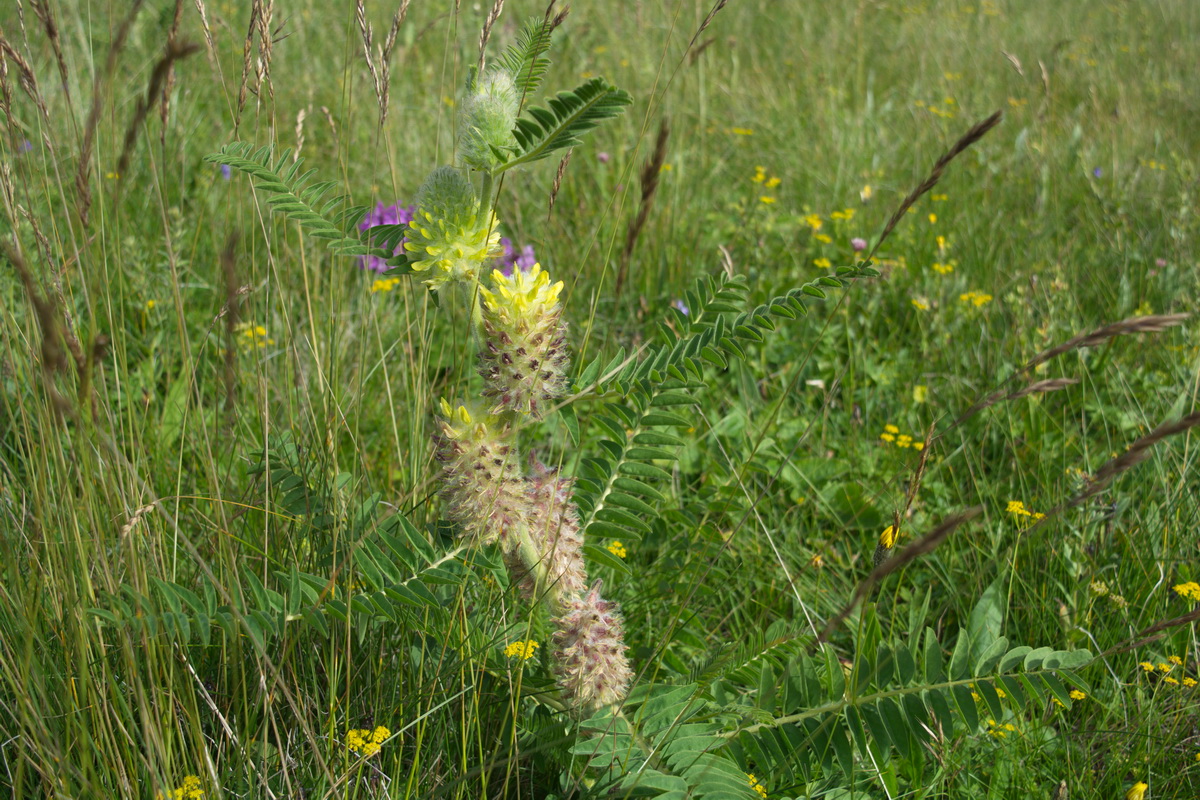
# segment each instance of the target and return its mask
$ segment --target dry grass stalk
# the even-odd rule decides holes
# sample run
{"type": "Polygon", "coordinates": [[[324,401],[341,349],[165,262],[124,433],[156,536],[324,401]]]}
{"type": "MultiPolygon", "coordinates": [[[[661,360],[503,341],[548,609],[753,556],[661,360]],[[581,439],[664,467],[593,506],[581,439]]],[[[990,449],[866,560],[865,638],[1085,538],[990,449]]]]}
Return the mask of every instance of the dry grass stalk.
{"type": "Polygon", "coordinates": [[[21,87],[33,101],[39,110],[44,120],[49,121],[48,110],[40,93],[35,73],[30,65],[7,39],[2,29],[0,29],[0,58],[11,60],[17,69],[21,87]]]}
{"type": "Polygon", "coordinates": [[[1099,492],[1118,475],[1148,458],[1150,448],[1165,439],[1200,425],[1200,412],[1194,412],[1176,421],[1162,424],[1145,436],[1137,440],[1129,446],[1126,452],[1104,464],[1092,477],[1087,488],[1069,502],[1068,507],[1076,507],[1099,492]]]}
{"type": "Polygon", "coordinates": [[[7,58],[3,49],[0,49],[0,111],[8,121],[11,130],[13,124],[12,111],[13,96],[8,74],[7,58]]]}
{"type": "Polygon", "coordinates": [[[896,211],[888,221],[875,245],[865,259],[870,260],[910,208],[915,204],[918,199],[937,185],[946,168],[952,161],[969,147],[978,141],[1000,122],[1003,116],[1001,111],[997,111],[990,116],[974,125],[944,154],[940,157],[927,177],[913,190],[904,199],[896,211]]]}
{"type": "Polygon", "coordinates": [[[383,47],[380,59],[383,76],[383,92],[380,101],[381,112],[380,117],[380,124],[381,128],[386,122],[390,103],[390,63],[397,39],[398,32],[406,16],[410,0],[403,0],[393,17],[393,21],[383,47]]]}
{"type": "Polygon", "coordinates": [[[65,268],[53,269],[55,261],[54,252],[48,239],[43,232],[37,217],[20,204],[14,204],[18,211],[30,226],[44,261],[52,267],[50,283],[57,301],[63,310],[65,324],[62,329],[63,337],[78,370],[82,371],[85,366],[85,357],[75,330],[75,324],[62,288],[62,278],[65,268]]]}
{"type": "Polygon", "coordinates": [[[1012,400],[1021,398],[1036,393],[1046,393],[1060,390],[1079,383],[1079,379],[1069,378],[1055,378],[1038,381],[1031,384],[1022,389],[1005,396],[1003,400],[1012,400]]]}
{"type": "MultiPolygon", "coordinates": [[[[175,74],[174,63],[169,66],[159,105],[161,125],[160,132],[160,146],[165,149],[165,137],[170,110],[170,97],[175,85],[175,74]]],[[[178,31],[182,15],[183,0],[176,0],[172,24],[168,32],[168,50],[176,44],[178,37],[178,31]]]]}
{"type": "Polygon", "coordinates": [[[46,0],[32,0],[31,5],[36,15],[41,22],[45,31],[55,57],[68,107],[73,105],[69,87],[69,80],[70,74],[64,58],[59,30],[55,20],[46,0]]]}
{"type": "Polygon", "coordinates": [[[202,27],[204,31],[206,43],[209,59],[213,64],[217,64],[214,41],[211,26],[208,19],[207,12],[204,0],[195,0],[195,5],[200,16],[202,27]]]}
{"type": "Polygon", "coordinates": [[[82,223],[87,226],[91,202],[90,176],[91,160],[97,130],[104,102],[103,81],[110,79],[115,69],[118,56],[123,47],[132,25],[144,1],[134,0],[127,15],[117,30],[107,55],[104,70],[95,74],[92,102],[84,129],[77,172],[75,179],[78,203],[78,212],[82,223]]]}
{"type": "Polygon", "coordinates": [[[1176,421],[1162,424],[1147,435],[1138,439],[1126,449],[1125,453],[1107,462],[1092,476],[1088,477],[1086,486],[1078,493],[1067,501],[1058,505],[1046,512],[1044,516],[1022,532],[1026,537],[1046,526],[1065,510],[1079,506],[1102,491],[1120,474],[1145,460],[1149,457],[1149,449],[1169,437],[1180,434],[1200,425],[1200,412],[1194,412],[1176,421]]]}
{"type": "Polygon", "coordinates": [[[921,556],[933,551],[960,525],[980,515],[983,510],[981,506],[976,506],[946,519],[936,527],[896,555],[876,566],[868,576],[860,583],[850,601],[826,623],[825,627],[812,643],[814,647],[828,640],[835,628],[851,614],[854,609],[885,577],[902,568],[921,556]]]}
{"type": "Polygon", "coordinates": [[[640,174],[641,198],[638,213],[628,228],[625,245],[622,251],[614,289],[615,296],[619,298],[627,273],[632,253],[647,220],[650,209],[657,190],[666,155],[666,148],[669,135],[669,124],[665,117],[660,123],[653,154],[644,166],[640,174]]]}
{"type": "Polygon", "coordinates": [[[221,315],[224,319],[226,344],[223,368],[223,380],[225,387],[225,411],[230,412],[235,407],[237,390],[236,337],[236,330],[240,317],[240,299],[242,292],[238,285],[235,259],[238,236],[235,231],[228,237],[226,245],[221,254],[220,261],[226,299],[221,315]]]}
{"type": "Polygon", "coordinates": [[[695,64],[701,55],[716,41],[716,37],[709,37],[709,38],[700,43],[698,47],[691,51],[688,56],[688,64],[695,64]]]}
{"type": "Polygon", "coordinates": [[[1159,621],[1141,630],[1133,637],[1099,654],[1095,659],[1100,660],[1120,653],[1134,650],[1161,639],[1169,630],[1200,621],[1200,608],[1196,608],[1190,612],[1171,618],[1159,621]]]}
{"type": "Polygon", "coordinates": [[[270,80],[270,70],[273,40],[271,25],[273,14],[274,0],[253,0],[249,24],[243,46],[243,56],[242,73],[240,81],[234,133],[236,137],[248,95],[251,91],[261,99],[261,91],[264,83],[273,102],[273,87],[270,80]],[[252,57],[257,43],[258,57],[252,61],[252,57]],[[254,82],[251,86],[251,68],[253,63],[254,82]]]}
{"type": "Polygon", "coordinates": [[[687,50],[691,50],[692,47],[703,33],[709,26],[715,17],[727,4],[729,0],[717,0],[714,5],[697,30],[690,41],[687,50]]]}
{"type": "Polygon", "coordinates": [[[504,0],[495,0],[495,1],[484,22],[479,41],[479,54],[477,64],[477,69],[481,74],[484,68],[486,46],[489,40],[493,26],[502,12],[504,5],[504,0]]]}
{"type": "MultiPolygon", "coordinates": [[[[1040,353],[1016,371],[1003,385],[1007,385],[1032,371],[1038,366],[1058,356],[1077,349],[1096,346],[1118,336],[1139,333],[1156,333],[1181,324],[1188,318],[1188,314],[1171,314],[1129,318],[1074,337],[1063,343],[1040,353]]],[[[1007,394],[1002,386],[969,408],[948,427],[946,432],[960,425],[981,411],[1006,400],[1024,396],[1035,391],[1050,391],[1063,388],[1067,379],[1056,379],[1048,381],[1040,381],[1018,392],[1007,394]]]]}
{"type": "Polygon", "coordinates": [[[549,198],[547,214],[547,221],[549,221],[567,166],[573,153],[573,148],[568,150],[564,157],[560,160],[549,198]]]}
{"type": "Polygon", "coordinates": [[[135,510],[126,524],[120,529],[119,537],[122,541],[128,536],[144,516],[156,508],[153,504],[142,506],[135,510]]]}
{"type": "Polygon", "coordinates": [[[117,175],[125,174],[130,160],[138,131],[144,122],[151,108],[162,96],[163,88],[174,63],[199,51],[201,46],[192,43],[168,41],[166,52],[154,66],[145,96],[140,98],[125,133],[122,151],[118,160],[117,175]]]}
{"type": "Polygon", "coordinates": [[[364,59],[371,75],[380,111],[380,127],[386,122],[390,103],[390,63],[400,27],[406,16],[410,0],[403,0],[393,17],[391,26],[382,48],[374,46],[374,29],[367,20],[364,0],[356,0],[356,17],[364,49],[364,59]]]}
{"type": "Polygon", "coordinates": [[[304,131],[304,124],[307,114],[307,110],[302,108],[297,114],[295,130],[296,144],[295,150],[292,155],[292,159],[293,163],[299,160],[305,142],[304,131]]]}
{"type": "Polygon", "coordinates": [[[57,389],[53,380],[53,375],[66,369],[66,361],[60,339],[59,326],[52,301],[42,296],[23,256],[15,243],[7,239],[0,239],[0,252],[14,266],[23,285],[36,317],[42,335],[41,346],[41,365],[47,391],[55,409],[59,414],[73,415],[74,409],[71,404],[57,389]]]}

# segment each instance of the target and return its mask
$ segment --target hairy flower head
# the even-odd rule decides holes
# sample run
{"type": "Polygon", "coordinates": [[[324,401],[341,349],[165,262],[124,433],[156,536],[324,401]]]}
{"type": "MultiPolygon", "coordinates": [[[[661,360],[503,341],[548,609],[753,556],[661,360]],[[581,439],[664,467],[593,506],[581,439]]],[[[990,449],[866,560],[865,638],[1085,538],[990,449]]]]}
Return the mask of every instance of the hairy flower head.
{"type": "Polygon", "coordinates": [[[597,581],[587,593],[571,600],[564,615],[553,620],[556,630],[552,637],[555,644],[554,658],[559,686],[568,701],[580,711],[602,708],[625,699],[633,674],[625,653],[628,648],[624,641],[623,621],[616,604],[602,599],[599,593],[601,581],[597,581]]]}
{"type": "Polygon", "coordinates": [[[572,498],[572,479],[561,477],[557,471],[542,464],[531,457],[532,475],[526,480],[530,514],[528,528],[546,585],[538,587],[532,565],[525,564],[515,551],[507,560],[511,576],[527,598],[539,591],[545,591],[553,609],[566,610],[569,602],[585,590],[587,577],[583,553],[583,538],[577,509],[572,498]]]}
{"type": "Polygon", "coordinates": [[[509,552],[528,528],[530,509],[524,478],[520,474],[509,430],[496,417],[462,405],[452,406],[443,398],[436,437],[437,455],[443,466],[443,492],[447,516],[461,526],[461,535],[482,544],[498,541],[509,552]]]}
{"type": "Polygon", "coordinates": [[[482,264],[500,253],[498,221],[494,214],[482,215],[479,201],[469,180],[460,170],[446,166],[435,170],[427,177],[418,194],[417,210],[410,223],[404,245],[412,270],[425,273],[424,282],[432,289],[438,290],[448,284],[474,281],[482,264]]]}
{"type": "Polygon", "coordinates": [[[479,370],[486,382],[484,394],[495,402],[493,413],[512,412],[540,417],[549,401],[563,394],[567,385],[566,372],[569,364],[559,295],[564,285],[561,281],[551,284],[548,273],[535,263],[528,271],[515,269],[510,276],[494,269],[491,276],[491,288],[481,287],[483,324],[486,342],[480,353],[479,370]]]}

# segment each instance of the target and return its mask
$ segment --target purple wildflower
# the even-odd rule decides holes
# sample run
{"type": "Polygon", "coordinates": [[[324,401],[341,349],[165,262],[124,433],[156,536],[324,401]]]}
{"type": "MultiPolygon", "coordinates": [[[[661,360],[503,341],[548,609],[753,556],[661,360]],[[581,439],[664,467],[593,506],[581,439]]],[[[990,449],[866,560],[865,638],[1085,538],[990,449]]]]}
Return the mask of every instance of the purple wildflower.
{"type": "Polygon", "coordinates": [[[1160,268],[1164,268],[1168,265],[1168,261],[1164,258],[1156,258],[1155,263],[1156,267],[1160,268]]]}
{"type": "Polygon", "coordinates": [[[531,269],[536,262],[534,248],[530,245],[525,245],[518,252],[511,239],[502,236],[500,243],[504,252],[493,261],[493,266],[498,269],[506,276],[511,276],[514,268],[520,268],[523,272],[531,269]]]}
{"type": "Polygon", "coordinates": [[[1092,171],[1093,176],[1096,178],[1100,178],[1102,175],[1102,169],[1097,166],[1092,171]]]}
{"type": "Polygon", "coordinates": [[[232,167],[228,164],[222,164],[220,168],[221,174],[223,179],[227,181],[231,179],[232,171],[232,167]]]}
{"type": "MultiPolygon", "coordinates": [[[[387,206],[379,202],[374,210],[368,212],[358,226],[360,230],[367,230],[378,225],[388,225],[407,224],[413,219],[416,209],[416,205],[402,206],[397,203],[387,206]]],[[[387,271],[390,267],[385,260],[376,256],[364,256],[359,259],[360,268],[367,268],[379,273],[387,271]]],[[[393,252],[398,255],[404,252],[403,246],[406,239],[402,239],[393,252]]]]}
{"type": "Polygon", "coordinates": [[[682,299],[676,299],[670,305],[686,316],[690,314],[690,310],[682,299]]]}
{"type": "Polygon", "coordinates": [[[26,153],[32,151],[33,146],[30,140],[24,138],[18,146],[17,150],[18,154],[26,153]]]}
{"type": "Polygon", "coordinates": [[[597,153],[597,157],[600,162],[606,164],[610,161],[611,157],[609,153],[604,151],[597,153]]]}
{"type": "Polygon", "coordinates": [[[855,252],[860,252],[866,249],[867,245],[867,241],[862,238],[856,237],[851,239],[851,246],[855,252]]]}

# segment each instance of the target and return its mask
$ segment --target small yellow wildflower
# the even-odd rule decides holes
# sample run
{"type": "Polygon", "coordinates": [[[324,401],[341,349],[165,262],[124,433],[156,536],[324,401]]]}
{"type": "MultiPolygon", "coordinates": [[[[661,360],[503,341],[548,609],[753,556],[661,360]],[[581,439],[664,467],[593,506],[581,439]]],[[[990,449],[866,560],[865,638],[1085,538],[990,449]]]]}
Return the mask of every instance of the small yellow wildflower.
{"type": "Polygon", "coordinates": [[[824,559],[822,554],[819,553],[812,556],[809,561],[809,565],[814,568],[819,569],[824,568],[824,559]]]}
{"type": "Polygon", "coordinates": [[[1187,688],[1194,688],[1198,682],[1194,679],[1190,677],[1184,677],[1182,680],[1182,685],[1187,688]]]}
{"type": "Polygon", "coordinates": [[[960,294],[959,299],[961,302],[970,303],[977,307],[983,306],[993,300],[993,296],[989,294],[973,290],[966,293],[960,294]]]}
{"type": "Polygon", "coordinates": [[[888,424],[884,426],[884,430],[889,433],[895,434],[899,434],[899,428],[893,424],[888,424]]]}
{"type": "Polygon", "coordinates": [[[895,546],[898,536],[894,526],[890,525],[883,530],[879,538],[879,545],[890,550],[895,546]]]}
{"type": "Polygon", "coordinates": [[[933,263],[932,268],[934,271],[941,275],[951,274],[955,268],[956,262],[952,260],[944,263],[942,262],[937,262],[933,263]]]}
{"type": "Polygon", "coordinates": [[[660,169],[660,173],[672,171],[673,165],[668,163],[662,165],[660,169]]]}
{"type": "Polygon", "coordinates": [[[356,754],[368,757],[372,756],[379,752],[382,746],[391,735],[390,729],[384,726],[378,726],[374,730],[362,729],[353,729],[347,732],[346,739],[347,749],[356,754]]]}
{"type": "Polygon", "coordinates": [[[146,302],[145,307],[145,311],[148,312],[152,311],[156,305],[156,301],[152,299],[146,302]]]}
{"type": "Polygon", "coordinates": [[[781,177],[773,176],[767,180],[765,184],[766,188],[771,189],[775,188],[781,184],[781,177]]]}
{"type": "Polygon", "coordinates": [[[1144,800],[1148,786],[1145,782],[1137,782],[1125,793],[1125,800],[1144,800]]]}
{"type": "Polygon", "coordinates": [[[518,641],[510,643],[504,650],[505,657],[513,658],[520,658],[523,660],[527,660],[533,657],[540,644],[536,641],[531,639],[527,641],[518,641]]]}
{"type": "MultiPolygon", "coordinates": [[[[931,194],[930,199],[934,202],[945,202],[948,198],[948,194],[931,194]]],[[[937,238],[941,239],[944,237],[939,237],[937,238]]]]}
{"type": "Polygon", "coordinates": [[[754,133],[753,129],[747,128],[735,127],[730,129],[730,132],[735,135],[742,136],[750,136],[754,133]]]}
{"type": "Polygon", "coordinates": [[[863,204],[870,202],[873,197],[873,188],[869,185],[865,185],[860,191],[860,199],[863,204]]]}
{"type": "Polygon", "coordinates": [[[1161,662],[1156,665],[1156,669],[1160,672],[1165,673],[1172,671],[1173,667],[1171,664],[1161,662]]]}
{"type": "Polygon", "coordinates": [[[939,252],[943,252],[947,249],[948,245],[947,237],[943,235],[938,235],[936,238],[937,247],[939,252]]]}
{"type": "Polygon", "coordinates": [[[919,311],[927,311],[930,306],[928,300],[923,297],[914,297],[910,299],[911,304],[919,311]]]}
{"type": "Polygon", "coordinates": [[[912,392],[912,398],[914,403],[921,404],[925,403],[927,399],[928,390],[926,385],[914,385],[912,392]]]}
{"type": "Polygon", "coordinates": [[[372,293],[383,292],[391,292],[400,282],[400,278],[392,277],[394,278],[378,279],[374,281],[370,290],[372,293]]]}
{"type": "Polygon", "coordinates": [[[994,691],[995,691],[999,698],[1003,699],[1008,698],[1004,690],[998,687],[994,687],[994,691]]]}
{"type": "Polygon", "coordinates": [[[919,442],[914,442],[912,446],[915,450],[919,451],[923,450],[925,445],[923,441],[919,442]]]}
{"type": "Polygon", "coordinates": [[[624,559],[627,555],[627,551],[624,545],[618,541],[614,541],[608,545],[606,549],[619,558],[624,559]]]}
{"type": "Polygon", "coordinates": [[[1074,689],[1069,692],[1069,696],[1072,700],[1077,701],[1083,700],[1087,697],[1086,693],[1082,692],[1082,690],[1074,689]]]}
{"type": "Polygon", "coordinates": [[[907,448],[911,446],[912,442],[912,437],[906,434],[902,434],[897,437],[896,443],[899,447],[903,448],[907,448]]]}
{"type": "Polygon", "coordinates": [[[891,443],[895,441],[896,437],[894,436],[896,435],[886,432],[880,434],[880,440],[891,443]]]}
{"type": "Polygon", "coordinates": [[[1139,666],[1144,672],[1149,673],[1154,672],[1154,665],[1150,662],[1145,661],[1139,662],[1139,666]]]}
{"type": "Polygon", "coordinates": [[[761,166],[755,166],[755,175],[751,180],[756,183],[763,183],[766,179],[765,167],[761,166]]]}
{"type": "Polygon", "coordinates": [[[1179,685],[1179,681],[1172,677],[1167,676],[1163,678],[1164,683],[1167,683],[1173,685],[1179,685]]]}
{"type": "Polygon", "coordinates": [[[930,224],[935,224],[937,221],[937,215],[931,212],[928,216],[928,220],[930,224]]]}
{"type": "Polygon", "coordinates": [[[764,196],[766,195],[758,197],[761,204],[772,204],[776,202],[776,198],[771,196],[764,196]]]}
{"type": "Polygon", "coordinates": [[[813,265],[821,269],[828,269],[832,266],[831,262],[828,258],[822,257],[814,260],[813,265]]]}
{"type": "Polygon", "coordinates": [[[199,777],[195,775],[185,776],[180,786],[168,793],[160,793],[156,796],[158,800],[200,800],[205,796],[205,792],[201,788],[201,782],[199,777]]]}
{"type": "Polygon", "coordinates": [[[847,221],[852,220],[856,212],[854,208],[848,208],[840,211],[835,211],[830,214],[831,220],[843,220],[847,221]]]}
{"type": "Polygon", "coordinates": [[[1016,727],[1011,723],[1006,723],[1002,724],[998,723],[993,719],[988,719],[987,723],[989,727],[988,734],[996,738],[1001,739],[1006,738],[1009,733],[1016,732],[1016,727]]]}
{"type": "Polygon", "coordinates": [[[239,341],[244,348],[263,348],[269,345],[273,345],[275,341],[268,337],[266,327],[248,322],[242,322],[237,325],[235,329],[239,336],[239,341]]]}
{"type": "Polygon", "coordinates": [[[1181,657],[1174,655],[1168,656],[1168,662],[1174,665],[1178,666],[1183,664],[1181,657]]]}
{"type": "Polygon", "coordinates": [[[1178,595],[1186,599],[1190,599],[1194,601],[1200,601],[1200,585],[1194,581],[1190,581],[1185,583],[1174,586],[1173,589],[1178,595]]]}
{"type": "Polygon", "coordinates": [[[754,774],[747,774],[748,782],[749,786],[762,798],[767,798],[768,794],[765,787],[757,778],[754,774]]]}
{"type": "Polygon", "coordinates": [[[820,230],[822,228],[823,224],[821,217],[816,214],[809,214],[803,218],[803,222],[809,226],[813,232],[820,230]]]}
{"type": "Polygon", "coordinates": [[[814,239],[824,244],[828,244],[832,243],[832,238],[826,234],[820,233],[814,234],[814,239]]]}

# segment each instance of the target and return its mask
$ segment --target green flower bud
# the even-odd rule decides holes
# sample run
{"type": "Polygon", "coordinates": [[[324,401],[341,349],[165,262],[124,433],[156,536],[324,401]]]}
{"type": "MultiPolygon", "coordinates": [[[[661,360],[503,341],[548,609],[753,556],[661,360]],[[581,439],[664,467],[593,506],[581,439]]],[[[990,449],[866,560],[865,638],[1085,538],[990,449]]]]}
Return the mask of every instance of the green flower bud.
{"type": "Polygon", "coordinates": [[[485,219],[480,212],[480,203],[468,178],[458,169],[446,165],[435,170],[427,177],[418,194],[418,207],[407,231],[405,246],[411,268],[416,272],[427,273],[423,283],[436,291],[456,282],[474,283],[481,264],[500,253],[497,217],[490,212],[485,219]]]}
{"type": "Polygon", "coordinates": [[[459,159],[462,165],[472,169],[490,171],[499,166],[503,161],[495,155],[494,149],[504,152],[515,148],[516,142],[513,132],[519,111],[520,98],[510,75],[500,69],[486,73],[476,81],[463,103],[459,121],[458,141],[459,159]]]}

